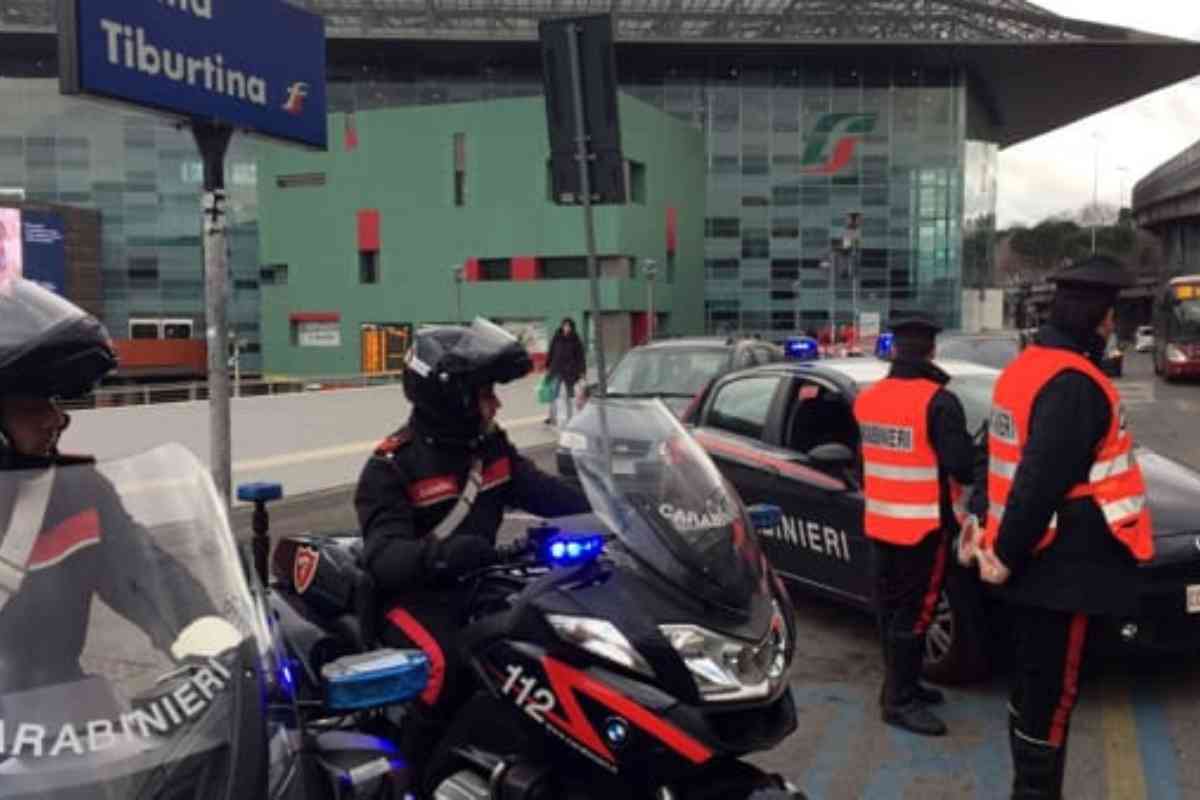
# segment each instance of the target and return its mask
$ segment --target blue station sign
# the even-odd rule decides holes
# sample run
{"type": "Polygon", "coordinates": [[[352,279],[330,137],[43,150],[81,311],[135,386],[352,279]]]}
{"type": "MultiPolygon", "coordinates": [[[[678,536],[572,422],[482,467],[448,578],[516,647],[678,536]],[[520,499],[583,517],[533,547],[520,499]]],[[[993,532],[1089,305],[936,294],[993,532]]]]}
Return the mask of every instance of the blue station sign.
{"type": "Polygon", "coordinates": [[[91,95],[141,106],[170,115],[227,124],[236,129],[319,148],[327,146],[325,72],[326,68],[324,18],[277,0],[60,0],[60,80],[62,93],[91,95]]]}

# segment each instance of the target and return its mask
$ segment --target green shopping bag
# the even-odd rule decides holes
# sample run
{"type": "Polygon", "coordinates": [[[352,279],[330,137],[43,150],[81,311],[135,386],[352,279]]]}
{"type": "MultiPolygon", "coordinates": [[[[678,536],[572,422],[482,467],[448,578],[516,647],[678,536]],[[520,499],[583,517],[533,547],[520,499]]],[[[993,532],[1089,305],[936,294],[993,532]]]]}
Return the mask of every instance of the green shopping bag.
{"type": "Polygon", "coordinates": [[[537,399],[540,404],[550,404],[554,400],[556,392],[557,384],[556,380],[547,373],[542,378],[537,387],[537,399]]]}

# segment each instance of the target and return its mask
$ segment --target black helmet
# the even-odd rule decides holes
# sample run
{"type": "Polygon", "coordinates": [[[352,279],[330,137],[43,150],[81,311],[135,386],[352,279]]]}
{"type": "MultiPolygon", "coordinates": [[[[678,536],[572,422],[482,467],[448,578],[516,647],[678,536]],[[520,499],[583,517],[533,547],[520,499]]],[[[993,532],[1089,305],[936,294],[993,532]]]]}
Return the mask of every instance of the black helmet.
{"type": "Polygon", "coordinates": [[[97,319],[70,302],[30,281],[18,278],[0,284],[0,395],[25,394],[49,397],[74,397],[88,392],[100,378],[115,367],[117,362],[107,331],[97,319]]]}
{"type": "Polygon", "coordinates": [[[483,318],[476,318],[470,326],[437,326],[420,329],[416,334],[406,362],[403,383],[406,395],[414,407],[414,417],[422,433],[447,441],[469,444],[477,440],[482,432],[478,401],[478,388],[490,384],[511,382],[531,372],[532,362],[527,351],[512,334],[483,318]]]}

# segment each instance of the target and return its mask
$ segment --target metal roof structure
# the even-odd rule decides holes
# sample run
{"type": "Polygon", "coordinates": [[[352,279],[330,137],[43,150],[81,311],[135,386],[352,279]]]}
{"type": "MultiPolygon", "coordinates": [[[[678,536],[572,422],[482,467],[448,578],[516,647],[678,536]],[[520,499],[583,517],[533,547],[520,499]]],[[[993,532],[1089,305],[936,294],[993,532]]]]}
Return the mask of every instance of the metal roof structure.
{"type": "MultiPolygon", "coordinates": [[[[1061,17],[1024,0],[287,0],[293,4],[323,14],[330,38],[491,39],[521,40],[536,38],[538,20],[547,17],[613,12],[619,40],[774,42],[894,40],[910,42],[1020,41],[1037,42],[1124,39],[1127,30],[1061,17]]],[[[57,0],[0,0],[0,31],[46,32],[54,29],[57,0]]]]}
{"type": "MultiPolygon", "coordinates": [[[[1025,0],[285,0],[325,15],[331,68],[361,63],[418,63],[432,70],[448,66],[469,70],[485,62],[519,61],[538,70],[537,21],[549,17],[613,13],[616,27],[619,71],[623,65],[754,60],[769,64],[791,59],[892,63],[963,71],[976,104],[971,114],[970,136],[1010,146],[1200,73],[1200,43],[1058,16],[1025,0]]],[[[53,50],[57,0],[0,0],[0,32],[12,64],[40,64],[53,50]]],[[[268,0],[227,0],[231,2],[264,2],[268,0]]]]}
{"type": "Polygon", "coordinates": [[[1185,218],[1194,218],[1200,216],[1200,140],[1156,168],[1135,184],[1132,197],[1133,210],[1138,223],[1146,228],[1185,218]]]}

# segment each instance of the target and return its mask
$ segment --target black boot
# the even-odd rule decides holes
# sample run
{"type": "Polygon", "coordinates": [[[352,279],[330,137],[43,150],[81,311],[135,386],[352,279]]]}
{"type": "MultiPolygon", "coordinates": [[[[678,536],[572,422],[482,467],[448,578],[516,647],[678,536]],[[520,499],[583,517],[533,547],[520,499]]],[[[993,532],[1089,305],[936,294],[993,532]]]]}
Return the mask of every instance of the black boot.
{"type": "Polygon", "coordinates": [[[927,708],[920,698],[918,678],[920,674],[924,649],[922,637],[909,634],[888,636],[886,655],[887,677],[885,681],[882,716],[885,723],[922,735],[933,736],[944,736],[947,731],[945,724],[927,708]]]}
{"type": "Polygon", "coordinates": [[[1056,747],[1043,743],[1029,740],[1014,729],[1011,741],[1014,776],[1012,800],[1061,800],[1066,751],[1064,747],[1056,747]]]}

